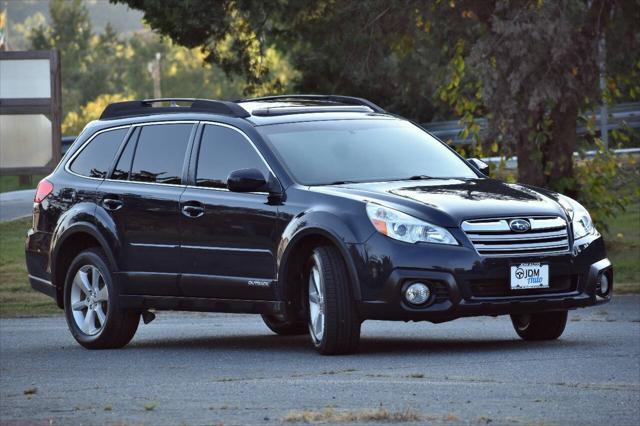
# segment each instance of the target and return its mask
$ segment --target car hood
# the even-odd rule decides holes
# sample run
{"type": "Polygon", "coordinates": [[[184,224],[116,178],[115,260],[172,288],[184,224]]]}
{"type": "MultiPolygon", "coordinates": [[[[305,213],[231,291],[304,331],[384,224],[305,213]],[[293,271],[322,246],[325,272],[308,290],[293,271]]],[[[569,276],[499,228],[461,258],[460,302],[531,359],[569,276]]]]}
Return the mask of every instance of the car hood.
{"type": "Polygon", "coordinates": [[[466,219],[490,218],[512,216],[544,216],[551,215],[565,218],[564,212],[558,203],[552,198],[553,193],[517,184],[511,184],[488,178],[476,179],[431,179],[416,181],[401,181],[349,184],[319,187],[314,187],[314,189],[352,198],[357,198],[363,201],[377,202],[443,226],[457,226],[466,219]]]}

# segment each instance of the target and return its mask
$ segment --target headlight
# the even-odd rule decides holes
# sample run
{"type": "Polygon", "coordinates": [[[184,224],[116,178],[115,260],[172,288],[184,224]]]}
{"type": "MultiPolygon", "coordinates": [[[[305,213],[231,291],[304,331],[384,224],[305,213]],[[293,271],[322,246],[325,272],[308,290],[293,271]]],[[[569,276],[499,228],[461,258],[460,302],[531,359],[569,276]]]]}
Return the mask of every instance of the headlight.
{"type": "Polygon", "coordinates": [[[569,218],[572,222],[574,236],[574,240],[596,233],[596,230],[593,224],[593,222],[587,210],[578,202],[564,195],[559,195],[558,202],[565,210],[569,218]]]}
{"type": "Polygon", "coordinates": [[[394,239],[410,243],[424,242],[441,244],[458,245],[456,239],[445,229],[420,220],[399,211],[382,206],[377,204],[369,203],[366,208],[368,216],[377,231],[394,239]]]}

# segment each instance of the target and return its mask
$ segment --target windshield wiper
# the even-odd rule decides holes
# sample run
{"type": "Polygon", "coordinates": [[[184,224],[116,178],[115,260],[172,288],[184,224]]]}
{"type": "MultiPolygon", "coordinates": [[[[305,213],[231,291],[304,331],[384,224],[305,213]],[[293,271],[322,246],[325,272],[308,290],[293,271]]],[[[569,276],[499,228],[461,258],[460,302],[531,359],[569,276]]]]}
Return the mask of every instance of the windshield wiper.
{"type": "Polygon", "coordinates": [[[415,175],[410,177],[405,178],[377,180],[365,181],[340,180],[324,184],[325,185],[332,185],[353,184],[363,183],[382,182],[398,181],[411,180],[419,180],[440,179],[438,178],[426,175],[415,175]]]}
{"type": "Polygon", "coordinates": [[[421,180],[436,179],[436,178],[431,176],[425,175],[415,175],[408,178],[407,178],[401,180],[421,180]]]}
{"type": "Polygon", "coordinates": [[[336,181],[326,184],[327,185],[339,185],[346,184],[359,183],[355,181],[341,180],[340,181],[336,181]]]}

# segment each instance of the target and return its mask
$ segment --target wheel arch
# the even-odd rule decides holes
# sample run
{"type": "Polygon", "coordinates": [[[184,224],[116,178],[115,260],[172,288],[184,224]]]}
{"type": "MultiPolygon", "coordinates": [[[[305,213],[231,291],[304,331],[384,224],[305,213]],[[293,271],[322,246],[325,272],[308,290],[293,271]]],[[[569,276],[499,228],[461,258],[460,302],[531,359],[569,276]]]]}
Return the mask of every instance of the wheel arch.
{"type": "Polygon", "coordinates": [[[322,227],[309,227],[298,231],[291,239],[286,239],[286,246],[279,249],[278,264],[278,298],[286,302],[287,315],[295,315],[297,306],[294,302],[299,295],[302,285],[300,281],[304,263],[314,248],[323,245],[331,245],[339,251],[345,263],[350,282],[351,293],[355,301],[361,300],[361,294],[357,269],[352,255],[349,251],[348,244],[334,232],[322,227]]]}
{"type": "Polygon", "coordinates": [[[71,263],[78,253],[91,247],[100,247],[106,255],[113,268],[117,270],[117,263],[106,239],[101,233],[95,225],[87,222],[76,222],[68,227],[61,233],[55,237],[52,251],[51,252],[51,271],[52,283],[56,288],[56,302],[59,307],[63,309],[64,303],[63,297],[64,291],[64,284],[68,268],[71,263]]]}

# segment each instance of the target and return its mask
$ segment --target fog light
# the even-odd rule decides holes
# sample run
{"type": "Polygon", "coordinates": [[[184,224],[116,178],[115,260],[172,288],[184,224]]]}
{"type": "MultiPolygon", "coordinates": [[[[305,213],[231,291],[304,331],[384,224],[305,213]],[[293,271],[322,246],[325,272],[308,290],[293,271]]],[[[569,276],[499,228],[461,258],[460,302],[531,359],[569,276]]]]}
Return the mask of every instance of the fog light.
{"type": "Polygon", "coordinates": [[[429,300],[431,293],[428,285],[418,282],[416,282],[409,285],[406,289],[404,295],[406,301],[413,305],[420,305],[425,303],[429,300]]]}
{"type": "Polygon", "coordinates": [[[598,285],[598,295],[603,296],[607,295],[608,294],[610,289],[609,284],[609,280],[606,274],[604,273],[600,275],[598,285]]]}

